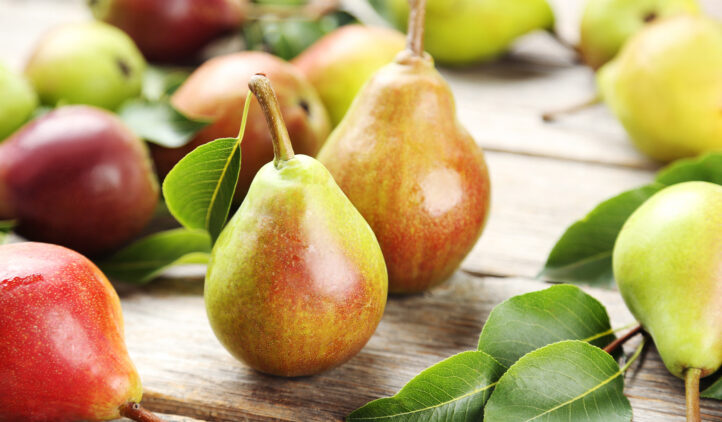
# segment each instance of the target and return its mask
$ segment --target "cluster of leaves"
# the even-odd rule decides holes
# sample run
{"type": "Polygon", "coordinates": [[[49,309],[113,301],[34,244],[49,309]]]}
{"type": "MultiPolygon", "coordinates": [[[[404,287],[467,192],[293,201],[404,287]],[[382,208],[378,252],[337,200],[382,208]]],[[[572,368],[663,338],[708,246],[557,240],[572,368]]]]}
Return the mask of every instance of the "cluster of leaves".
{"type": "Polygon", "coordinates": [[[671,185],[689,181],[705,181],[722,185],[722,152],[716,152],[692,159],[680,160],[660,171],[652,183],[623,193],[601,203],[586,216],[569,227],[553,248],[539,277],[555,281],[607,287],[614,285],[612,267],[612,253],[616,239],[625,222],[635,210],[654,194],[671,185]]]}
{"type": "Polygon", "coordinates": [[[573,285],[557,285],[544,290],[513,297],[494,308],[481,333],[477,350],[457,354],[425,370],[413,379],[394,396],[373,401],[350,414],[347,421],[477,421],[481,420],[506,422],[536,420],[632,421],[632,408],[623,393],[623,374],[636,355],[621,369],[613,357],[600,348],[615,340],[606,309],[596,300],[573,285]]]}

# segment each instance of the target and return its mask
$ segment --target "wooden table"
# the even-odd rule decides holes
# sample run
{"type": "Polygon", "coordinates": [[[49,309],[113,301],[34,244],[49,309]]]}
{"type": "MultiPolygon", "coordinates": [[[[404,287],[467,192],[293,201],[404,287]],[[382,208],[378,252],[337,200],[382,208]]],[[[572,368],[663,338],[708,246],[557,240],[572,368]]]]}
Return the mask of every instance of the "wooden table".
{"type": "MultiPolygon", "coordinates": [[[[360,354],[341,367],[317,376],[290,380],[260,375],[233,359],[216,340],[207,322],[202,295],[202,269],[183,269],[145,287],[117,286],[123,302],[128,348],[142,376],[146,392],[144,402],[149,409],[166,414],[169,420],[255,421],[260,420],[303,421],[340,420],[351,411],[373,399],[393,394],[419,371],[457,352],[475,348],[479,333],[492,307],[508,297],[548,286],[534,279],[549,251],[564,229],[603,199],[649,181],[658,166],[635,151],[617,122],[602,105],[553,124],[541,123],[540,112],[579,102],[594,94],[593,72],[575,63],[572,55],[545,34],[534,34],[518,42],[511,55],[495,63],[462,70],[444,70],[456,96],[460,118],[486,152],[492,176],[493,196],[492,212],[486,231],[457,274],[443,286],[421,295],[389,298],[386,314],[374,336],[360,354]]],[[[56,23],[89,19],[81,1],[0,0],[0,58],[19,70],[38,36],[56,23]]],[[[683,383],[668,373],[654,351],[626,379],[626,392],[634,409],[635,421],[684,421],[683,383]]],[[[579,2],[574,0],[554,0],[561,34],[573,40],[576,36],[579,2]]],[[[633,321],[617,292],[587,289],[608,307],[615,327],[633,321]]],[[[703,399],[702,410],[704,421],[722,421],[722,403],[703,399]]],[[[707,8],[722,17],[722,7],[709,0],[707,8]]]]}

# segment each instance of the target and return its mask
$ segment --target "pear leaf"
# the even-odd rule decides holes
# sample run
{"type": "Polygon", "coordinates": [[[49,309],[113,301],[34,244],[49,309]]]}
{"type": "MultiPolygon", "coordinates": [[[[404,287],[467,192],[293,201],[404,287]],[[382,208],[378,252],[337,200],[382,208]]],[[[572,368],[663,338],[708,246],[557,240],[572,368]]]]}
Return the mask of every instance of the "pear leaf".
{"type": "Polygon", "coordinates": [[[15,227],[16,223],[14,220],[0,220],[0,244],[2,244],[5,239],[6,235],[15,227]]]}
{"type": "Polygon", "coordinates": [[[556,285],[540,291],[515,296],[496,306],[490,314],[482,330],[477,348],[487,353],[507,368],[524,355],[546,345],[564,340],[581,340],[600,347],[606,346],[615,339],[608,315],[603,305],[576,286],[568,285],[556,285]]]}
{"type": "Polygon", "coordinates": [[[347,421],[351,422],[362,421],[386,422],[397,421],[439,421],[456,422],[481,420],[484,405],[497,381],[504,371],[504,367],[486,353],[475,351],[467,351],[450,357],[425,370],[410,381],[394,396],[373,401],[355,411],[348,416],[347,421]]]}
{"type": "Polygon", "coordinates": [[[190,70],[176,67],[169,67],[149,66],[146,70],[143,76],[142,93],[142,97],[150,101],[159,101],[170,96],[187,79],[191,72],[190,70]]]}
{"type": "Polygon", "coordinates": [[[190,119],[175,109],[171,104],[164,100],[154,101],[149,101],[141,99],[132,99],[123,103],[118,112],[119,118],[141,138],[158,145],[169,148],[177,148],[185,145],[202,129],[206,126],[209,122],[190,119]]]}
{"type": "Polygon", "coordinates": [[[245,103],[241,127],[237,138],[223,138],[201,145],[192,151],[177,163],[165,178],[162,189],[169,212],[183,225],[190,229],[202,229],[208,231],[214,243],[226,223],[235,192],[241,167],[241,141],[244,134],[252,92],[249,90],[245,103]]]}
{"type": "Polygon", "coordinates": [[[688,159],[679,160],[671,164],[659,172],[656,178],[656,182],[666,185],[671,185],[691,181],[704,181],[722,185],[722,152],[714,152],[699,157],[688,159]]]}
{"type": "Polygon", "coordinates": [[[153,234],[137,241],[98,264],[102,271],[111,279],[141,284],[146,283],[150,281],[172,266],[184,264],[207,264],[211,249],[210,237],[207,232],[199,230],[175,229],[153,234]]]}
{"type": "Polygon", "coordinates": [[[614,282],[611,263],[613,248],[618,234],[625,222],[637,208],[654,194],[665,186],[658,184],[651,184],[640,188],[628,191],[603,202],[593,209],[586,217],[570,226],[554,246],[539,277],[561,282],[580,283],[598,286],[611,286],[614,282]]]}
{"type": "Polygon", "coordinates": [[[602,350],[585,342],[571,340],[567,340],[540,348],[520,358],[499,380],[486,406],[483,419],[490,422],[553,421],[628,422],[632,420],[632,407],[623,393],[623,371],[612,357],[602,350]]]}
{"type": "Polygon", "coordinates": [[[718,371],[718,379],[701,392],[701,397],[719,400],[722,400],[722,371],[718,371]]]}

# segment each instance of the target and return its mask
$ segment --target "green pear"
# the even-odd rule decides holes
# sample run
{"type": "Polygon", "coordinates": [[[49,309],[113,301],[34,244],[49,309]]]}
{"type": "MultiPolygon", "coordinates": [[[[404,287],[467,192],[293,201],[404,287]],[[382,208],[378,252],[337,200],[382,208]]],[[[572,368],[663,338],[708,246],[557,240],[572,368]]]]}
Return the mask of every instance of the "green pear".
{"type": "Polygon", "coordinates": [[[613,270],[621,293],[629,309],[651,336],[668,370],[677,377],[698,379],[715,372],[722,364],[722,186],[706,182],[686,182],[669,187],[656,194],[635,211],[622,228],[613,250],[613,270]]]}
{"type": "Polygon", "coordinates": [[[392,29],[359,25],[346,25],[324,36],[298,57],[292,61],[301,71],[316,89],[325,105],[334,126],[340,122],[360,89],[373,73],[393,60],[399,52],[404,49],[405,41],[403,34],[392,29]]]}
{"type": "Polygon", "coordinates": [[[53,106],[59,102],[73,104],[87,104],[113,110],[118,107],[124,100],[139,95],[146,66],[145,60],[131,39],[122,31],[110,25],[100,22],[90,22],[78,24],[66,24],[47,33],[39,42],[26,67],[25,73],[39,95],[42,102],[53,106]]]}
{"type": "Polygon", "coordinates": [[[432,58],[423,52],[423,1],[417,1],[410,27],[409,48],[400,54],[395,61],[379,70],[362,89],[343,120],[331,135],[317,157],[329,170],[336,181],[371,226],[379,240],[389,271],[389,288],[391,292],[404,293],[424,291],[444,281],[455,271],[481,235],[489,209],[490,180],[482,150],[457,119],[453,96],[449,87],[435,68],[432,58]]]}
{"type": "Polygon", "coordinates": [[[579,50],[584,61],[593,68],[597,69],[614,57],[629,38],[647,24],[658,19],[664,18],[681,14],[697,14],[701,11],[698,0],[587,0],[582,17],[579,50]]]}
{"type": "Polygon", "coordinates": [[[0,63],[0,91],[2,94],[0,97],[0,142],[7,137],[26,122],[38,104],[38,99],[36,94],[30,85],[25,79],[11,71],[6,67],[0,63]]]}
{"type": "Polygon", "coordinates": [[[650,25],[631,38],[617,57],[599,70],[597,78],[600,95],[625,128],[638,149],[656,160],[665,161],[691,156],[722,148],[722,114],[720,110],[722,95],[722,24],[702,16],[676,16],[650,25]]]}
{"type": "MultiPolygon", "coordinates": [[[[492,59],[504,53],[516,38],[537,29],[552,29],[554,22],[553,12],[546,0],[428,0],[425,43],[428,51],[439,63],[451,65],[463,65],[492,59]]],[[[386,0],[372,3],[400,29],[406,29],[409,12],[408,0],[386,0]]]]}
{"type": "Polygon", "coordinates": [[[205,284],[205,298],[207,313],[215,334],[230,353],[256,370],[280,376],[298,376],[314,374],[341,364],[352,357],[364,346],[376,329],[385,308],[388,285],[386,269],[380,247],[370,227],[337,185],[324,166],[311,157],[294,154],[275,96],[266,77],[257,75],[248,83],[263,108],[273,135],[275,158],[258,172],[241,206],[224,229],[213,249],[205,284]]]}

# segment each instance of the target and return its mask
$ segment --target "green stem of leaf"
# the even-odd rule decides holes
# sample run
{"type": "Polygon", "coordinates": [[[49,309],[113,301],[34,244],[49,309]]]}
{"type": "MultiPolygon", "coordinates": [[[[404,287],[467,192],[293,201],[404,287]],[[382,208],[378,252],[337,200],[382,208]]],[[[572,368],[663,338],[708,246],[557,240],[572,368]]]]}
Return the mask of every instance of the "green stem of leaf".
{"type": "Polygon", "coordinates": [[[294,153],[289,134],[284,122],[280,109],[276,95],[268,78],[262,74],[256,74],[249,80],[249,87],[251,91],[257,98],[264,112],[271,133],[274,150],[274,164],[276,168],[280,168],[284,162],[294,158],[294,153]]]}
{"type": "Polygon", "coordinates": [[[239,143],[242,141],[245,131],[250,104],[253,94],[251,91],[249,91],[245,100],[243,114],[241,123],[239,131],[237,138],[239,143]]]}
{"type": "Polygon", "coordinates": [[[644,338],[640,343],[631,357],[625,364],[622,368],[620,372],[624,373],[628,370],[632,363],[636,361],[639,357],[646,343],[646,338],[644,338]]]}
{"type": "Polygon", "coordinates": [[[611,343],[602,350],[610,354],[616,350],[619,347],[625,343],[630,339],[641,332],[642,328],[640,324],[635,327],[623,336],[618,338],[611,343]]]}
{"type": "Polygon", "coordinates": [[[689,368],[685,374],[686,407],[686,418],[687,422],[701,422],[699,385],[702,371],[696,368],[689,368]]]}

